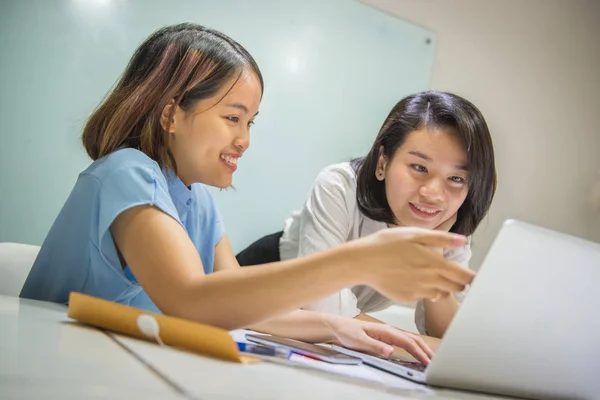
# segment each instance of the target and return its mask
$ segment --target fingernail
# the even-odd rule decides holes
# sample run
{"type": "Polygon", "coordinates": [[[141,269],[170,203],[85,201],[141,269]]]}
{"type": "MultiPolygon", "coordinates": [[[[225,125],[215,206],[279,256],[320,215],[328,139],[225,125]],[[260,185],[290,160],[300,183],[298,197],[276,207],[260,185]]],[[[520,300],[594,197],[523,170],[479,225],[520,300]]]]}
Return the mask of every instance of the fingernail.
{"type": "Polygon", "coordinates": [[[392,346],[388,345],[386,345],[383,350],[384,350],[384,355],[387,357],[391,356],[393,354],[394,350],[394,348],[392,346]]]}
{"type": "Polygon", "coordinates": [[[463,235],[453,233],[452,235],[454,242],[459,243],[463,243],[461,242],[465,241],[466,237],[463,235]]]}

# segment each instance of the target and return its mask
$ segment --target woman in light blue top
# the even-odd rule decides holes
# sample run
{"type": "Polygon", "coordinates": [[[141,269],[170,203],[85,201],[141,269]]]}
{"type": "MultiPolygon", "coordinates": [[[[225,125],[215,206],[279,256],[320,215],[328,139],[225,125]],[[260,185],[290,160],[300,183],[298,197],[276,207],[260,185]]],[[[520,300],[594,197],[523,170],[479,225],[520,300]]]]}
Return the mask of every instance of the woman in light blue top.
{"type": "Polygon", "coordinates": [[[214,202],[205,185],[223,188],[230,186],[240,157],[249,147],[249,134],[263,94],[263,78],[254,60],[241,45],[219,32],[192,24],[182,24],[163,28],[151,35],[136,51],[119,82],[90,117],[83,131],[83,145],[94,162],[81,175],[50,231],[21,293],[22,297],[65,303],[71,290],[145,309],[230,329],[245,327],[307,341],[338,340],[348,347],[388,356],[393,350],[390,344],[401,346],[426,364],[433,353],[420,337],[382,325],[329,314],[298,310],[301,306],[350,286],[363,283],[398,301],[412,301],[460,291],[473,279],[473,273],[447,260],[430,247],[454,248],[464,244],[465,236],[412,228],[389,229],[320,253],[259,268],[238,268],[214,202]]]}

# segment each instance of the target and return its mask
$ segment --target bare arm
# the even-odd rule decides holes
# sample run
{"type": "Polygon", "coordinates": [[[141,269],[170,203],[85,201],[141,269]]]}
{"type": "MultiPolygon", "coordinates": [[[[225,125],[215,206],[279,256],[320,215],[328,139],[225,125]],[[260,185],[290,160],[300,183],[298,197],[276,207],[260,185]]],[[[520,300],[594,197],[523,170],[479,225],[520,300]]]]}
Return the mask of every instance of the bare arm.
{"type": "MultiPolygon", "coordinates": [[[[253,325],[247,328],[257,331],[309,342],[325,342],[333,340],[335,336],[331,328],[331,323],[327,321],[328,315],[316,312],[300,310],[295,310],[286,314],[272,318],[267,321],[253,325]]],[[[225,234],[222,239],[215,248],[215,261],[214,268],[216,272],[240,269],[239,263],[235,257],[227,236],[225,234]]],[[[249,268],[258,268],[256,267],[246,267],[249,268]]]]}
{"type": "Polygon", "coordinates": [[[384,324],[386,323],[373,317],[367,314],[361,312],[360,314],[355,317],[355,319],[359,319],[360,320],[369,322],[380,323],[384,324]]]}
{"type": "Polygon", "coordinates": [[[240,328],[294,310],[316,298],[322,297],[345,286],[357,283],[349,273],[343,274],[342,267],[346,270],[352,263],[347,252],[336,250],[302,259],[297,259],[256,268],[240,268],[222,273],[205,275],[200,257],[184,229],[171,217],[152,206],[139,206],[128,210],[118,216],[110,229],[116,244],[136,278],[154,302],[164,313],[229,329],[240,328]],[[285,301],[273,301],[277,299],[285,299],[285,301]]]}
{"type": "MultiPolygon", "coordinates": [[[[331,314],[302,310],[296,310],[284,315],[278,316],[264,322],[250,326],[252,330],[309,342],[336,342],[354,349],[365,351],[384,356],[388,356],[392,351],[396,351],[398,356],[404,356],[410,359],[417,359],[427,365],[434,353],[427,345],[426,340],[419,340],[416,335],[398,330],[380,323],[374,324],[379,321],[363,314],[363,321],[331,314]],[[388,347],[393,344],[399,347],[388,347]]],[[[224,236],[215,249],[215,270],[220,271],[234,270],[240,268],[226,236],[224,236]]]]}
{"type": "MultiPolygon", "coordinates": [[[[436,338],[442,338],[445,332],[457,311],[459,306],[454,294],[451,293],[446,296],[440,298],[436,301],[422,300],[422,304],[424,316],[424,325],[426,334],[436,338]]],[[[456,221],[456,213],[454,216],[446,221],[436,228],[436,229],[448,232],[456,221]]],[[[443,249],[436,249],[442,255],[444,254],[443,249]]]]}
{"type": "Polygon", "coordinates": [[[382,231],[375,235],[347,243],[335,248],[298,259],[269,264],[258,268],[239,268],[205,275],[200,257],[182,226],[169,216],[151,205],[130,208],[118,216],[111,226],[111,232],[116,245],[132,272],[151,299],[164,313],[229,329],[249,326],[296,309],[305,304],[346,287],[357,284],[371,285],[385,295],[397,301],[414,301],[421,298],[432,297],[436,294],[462,290],[472,279],[474,275],[431,251],[428,247],[457,247],[464,243],[465,237],[413,228],[395,228],[382,231]],[[366,270],[360,267],[367,261],[372,262],[373,268],[366,270]]]}
{"type": "MultiPolygon", "coordinates": [[[[426,334],[432,337],[438,338],[442,338],[450,323],[458,310],[459,305],[453,293],[451,293],[446,296],[441,297],[435,301],[427,300],[421,300],[423,309],[424,325],[426,334]]],[[[443,255],[443,250],[439,249],[439,253],[443,255]]]]}
{"type": "Polygon", "coordinates": [[[434,302],[427,300],[423,300],[426,333],[430,336],[437,338],[442,338],[457,311],[459,306],[454,295],[450,294],[434,302]]]}

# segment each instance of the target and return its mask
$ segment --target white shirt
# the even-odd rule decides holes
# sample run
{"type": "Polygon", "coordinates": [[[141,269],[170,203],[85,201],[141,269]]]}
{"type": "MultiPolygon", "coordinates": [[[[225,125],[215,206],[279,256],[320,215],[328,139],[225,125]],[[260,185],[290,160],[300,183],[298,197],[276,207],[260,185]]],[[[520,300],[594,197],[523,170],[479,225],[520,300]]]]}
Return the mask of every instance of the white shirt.
{"type": "MultiPolygon", "coordinates": [[[[365,216],[359,211],[356,200],[357,178],[349,162],[328,166],[320,172],[316,179],[309,197],[302,210],[294,212],[291,217],[286,220],[283,235],[280,241],[280,256],[282,261],[310,254],[334,247],[348,241],[363,237],[387,228],[386,223],[375,221],[365,216]]],[[[354,317],[361,312],[370,312],[382,310],[392,305],[393,301],[382,295],[372,288],[364,285],[349,287],[304,307],[304,309],[354,317]]],[[[471,254],[470,241],[464,247],[444,251],[444,257],[467,268],[471,254]]],[[[418,331],[425,334],[424,309],[422,301],[416,304],[415,321],[418,331]]],[[[455,293],[458,303],[462,301],[464,293],[455,293]]]]}

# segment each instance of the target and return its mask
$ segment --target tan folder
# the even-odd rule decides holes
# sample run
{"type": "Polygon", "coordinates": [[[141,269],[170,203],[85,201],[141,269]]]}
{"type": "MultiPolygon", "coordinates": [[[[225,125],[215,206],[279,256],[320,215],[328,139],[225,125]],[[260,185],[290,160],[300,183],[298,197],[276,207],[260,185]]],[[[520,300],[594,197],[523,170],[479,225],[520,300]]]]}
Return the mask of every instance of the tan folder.
{"type": "Polygon", "coordinates": [[[239,351],[237,345],[226,330],[178,318],[158,314],[75,292],[71,292],[69,297],[68,316],[80,322],[104,329],[147,340],[156,341],[140,331],[137,321],[140,315],[150,315],[156,320],[159,326],[159,337],[165,345],[181,348],[225,360],[243,363],[261,361],[254,358],[242,356],[239,351]]]}

